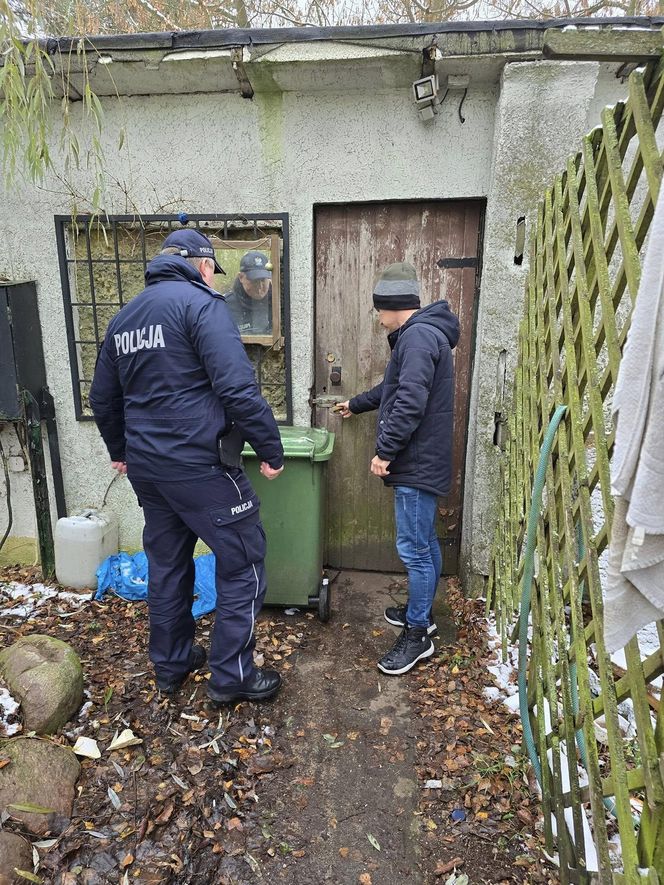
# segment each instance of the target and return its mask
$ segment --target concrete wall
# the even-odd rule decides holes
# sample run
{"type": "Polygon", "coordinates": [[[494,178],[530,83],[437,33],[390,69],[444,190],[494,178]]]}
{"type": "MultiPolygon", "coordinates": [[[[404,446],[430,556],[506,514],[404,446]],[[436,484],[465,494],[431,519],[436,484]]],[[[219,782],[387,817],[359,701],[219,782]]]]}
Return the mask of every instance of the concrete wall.
{"type": "Polygon", "coordinates": [[[481,593],[482,577],[488,574],[490,551],[497,513],[497,497],[501,450],[494,442],[497,415],[506,416],[509,411],[517,352],[518,325],[522,315],[528,266],[528,246],[538,202],[556,174],[564,169],[568,156],[577,152],[583,134],[598,124],[602,108],[627,92],[609,67],[592,62],[539,62],[509,64],[503,72],[496,114],[491,183],[487,203],[483,266],[469,426],[463,524],[462,567],[467,589],[481,593]],[[522,265],[515,264],[516,219],[526,216],[526,247],[522,265]]]}
{"type": "MultiPolygon", "coordinates": [[[[111,182],[112,212],[212,212],[233,213],[288,212],[290,216],[291,260],[291,329],[294,423],[309,424],[308,396],[313,377],[313,209],[314,203],[472,197],[488,193],[496,88],[490,85],[471,91],[465,103],[466,125],[457,120],[455,106],[446,107],[433,126],[419,121],[407,89],[368,94],[300,93],[266,93],[249,102],[235,95],[137,97],[105,101],[104,141],[111,182]],[[117,152],[118,131],[124,126],[127,134],[121,154],[117,152]]],[[[42,323],[45,329],[47,374],[56,405],[68,509],[99,505],[112,474],[107,455],[93,423],[75,421],[53,216],[71,211],[71,203],[57,181],[48,180],[41,189],[26,188],[8,195],[0,208],[0,274],[12,279],[36,279],[42,323]]],[[[108,501],[121,515],[121,543],[129,549],[141,546],[142,518],[125,478],[114,483],[108,501]]],[[[33,517],[28,483],[22,481],[15,505],[22,511],[19,532],[28,536],[33,517]]],[[[77,188],[82,196],[89,192],[89,178],[82,174],[77,188]]]]}
{"type": "MultiPolygon", "coordinates": [[[[458,120],[456,102],[446,102],[432,124],[418,120],[407,87],[368,92],[300,91],[258,93],[251,103],[234,94],[170,95],[104,99],[104,142],[109,171],[109,212],[238,213],[289,212],[291,242],[291,328],[294,422],[309,423],[308,396],[313,377],[313,206],[320,203],[478,197],[489,198],[470,425],[463,555],[468,572],[486,572],[495,474],[499,455],[492,445],[497,353],[504,347],[509,353],[508,371],[514,360],[514,335],[521,306],[525,268],[512,264],[516,217],[531,210],[544,183],[588,127],[598,82],[598,65],[543,63],[510,64],[500,82],[472,83],[464,107],[465,125],[458,120]],[[118,152],[118,132],[124,127],[127,136],[118,152]]],[[[105,450],[93,424],[75,421],[53,216],[72,211],[71,199],[57,180],[49,179],[42,188],[26,187],[6,195],[0,206],[0,273],[10,279],[36,279],[45,338],[47,372],[56,407],[68,507],[99,506],[112,475],[105,450]]],[[[141,545],[142,517],[124,477],[112,487],[108,502],[121,516],[121,545],[133,549],[141,545]]],[[[17,538],[34,537],[34,516],[26,473],[13,475],[17,538]]],[[[78,209],[83,209],[91,180],[84,170],[77,181],[78,209]]]]}

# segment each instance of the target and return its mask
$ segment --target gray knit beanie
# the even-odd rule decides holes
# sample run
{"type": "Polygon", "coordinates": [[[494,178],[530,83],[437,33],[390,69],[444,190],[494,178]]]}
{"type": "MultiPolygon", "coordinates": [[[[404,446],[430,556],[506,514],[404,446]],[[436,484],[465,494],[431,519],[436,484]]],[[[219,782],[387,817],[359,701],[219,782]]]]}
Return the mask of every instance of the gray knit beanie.
{"type": "Polygon", "coordinates": [[[376,309],[398,310],[407,309],[418,309],[420,305],[420,286],[415,268],[407,262],[398,262],[385,267],[374,287],[373,302],[376,309]]]}

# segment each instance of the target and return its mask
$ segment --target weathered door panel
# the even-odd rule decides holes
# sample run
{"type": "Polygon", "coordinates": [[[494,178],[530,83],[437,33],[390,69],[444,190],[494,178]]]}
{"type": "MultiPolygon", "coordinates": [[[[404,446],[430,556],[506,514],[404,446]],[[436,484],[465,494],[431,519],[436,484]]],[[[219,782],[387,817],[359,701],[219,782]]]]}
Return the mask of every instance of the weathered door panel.
{"type": "Polygon", "coordinates": [[[394,549],[393,494],[367,469],[374,452],[376,413],[341,420],[329,407],[330,402],[345,400],[381,381],[390,354],[385,333],[379,326],[371,298],[374,282],[382,266],[401,259],[413,263],[421,276],[423,305],[445,297],[461,320],[461,339],[455,352],[456,384],[454,448],[454,481],[450,494],[440,501],[439,535],[444,553],[444,573],[452,574],[457,572],[465,451],[480,233],[483,208],[481,201],[374,204],[320,207],[316,213],[316,322],[314,423],[337,432],[336,451],[327,469],[327,564],[337,567],[390,571],[403,569],[394,549]]]}

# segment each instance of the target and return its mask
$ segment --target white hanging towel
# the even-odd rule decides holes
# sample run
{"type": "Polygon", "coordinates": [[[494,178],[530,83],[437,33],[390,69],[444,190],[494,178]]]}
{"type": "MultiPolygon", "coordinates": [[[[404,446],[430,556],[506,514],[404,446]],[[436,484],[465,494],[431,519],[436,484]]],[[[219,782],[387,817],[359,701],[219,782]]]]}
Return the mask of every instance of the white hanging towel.
{"type": "Polygon", "coordinates": [[[608,571],[604,597],[604,635],[609,653],[621,649],[643,626],[664,617],[664,185],[660,190],[645,257],[642,276],[620,367],[613,402],[616,437],[611,469],[612,491],[616,497],[609,551],[608,571]]]}

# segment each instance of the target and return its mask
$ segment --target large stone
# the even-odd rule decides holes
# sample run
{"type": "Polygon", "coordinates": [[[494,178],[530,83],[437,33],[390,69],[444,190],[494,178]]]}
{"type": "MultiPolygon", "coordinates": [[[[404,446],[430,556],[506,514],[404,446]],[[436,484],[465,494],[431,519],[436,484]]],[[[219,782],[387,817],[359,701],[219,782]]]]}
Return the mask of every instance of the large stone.
{"type": "Polygon", "coordinates": [[[36,738],[16,738],[0,744],[0,754],[11,761],[0,769],[0,810],[7,811],[12,817],[21,821],[27,830],[41,836],[51,833],[60,833],[66,826],[71,817],[75,790],[75,784],[80,772],[79,762],[71,750],[49,741],[36,738]],[[48,812],[22,811],[13,806],[23,806],[46,808],[48,812]]]}
{"type": "Polygon", "coordinates": [[[67,722],[80,707],[83,697],[83,671],[78,656],[67,643],[46,635],[35,634],[21,639],[0,653],[0,670],[14,697],[21,702],[25,730],[45,734],[54,733],[67,722]]]}
{"type": "Polygon", "coordinates": [[[16,869],[29,872],[33,872],[33,855],[30,843],[19,835],[6,831],[0,831],[0,885],[25,885],[26,879],[14,874],[16,869]]]}

